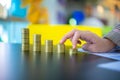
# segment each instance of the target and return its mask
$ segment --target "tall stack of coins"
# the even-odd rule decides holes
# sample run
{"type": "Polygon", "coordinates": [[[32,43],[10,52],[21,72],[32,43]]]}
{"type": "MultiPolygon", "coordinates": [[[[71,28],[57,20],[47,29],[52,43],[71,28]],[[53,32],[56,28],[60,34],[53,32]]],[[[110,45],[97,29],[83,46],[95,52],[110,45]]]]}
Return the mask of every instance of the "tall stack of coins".
{"type": "Polygon", "coordinates": [[[77,54],[77,49],[71,49],[73,48],[69,49],[69,53],[70,55],[75,54],[77,54]]]}
{"type": "Polygon", "coordinates": [[[57,53],[65,53],[65,45],[63,44],[58,44],[57,47],[57,53]]]}
{"type": "Polygon", "coordinates": [[[53,53],[53,40],[46,40],[45,43],[45,52],[48,53],[53,53]]]}
{"type": "Polygon", "coordinates": [[[41,52],[41,35],[39,34],[34,34],[33,45],[33,51],[36,52],[41,52]]]}
{"type": "Polygon", "coordinates": [[[22,31],[22,51],[29,51],[29,29],[25,28],[23,28],[22,31]]]}

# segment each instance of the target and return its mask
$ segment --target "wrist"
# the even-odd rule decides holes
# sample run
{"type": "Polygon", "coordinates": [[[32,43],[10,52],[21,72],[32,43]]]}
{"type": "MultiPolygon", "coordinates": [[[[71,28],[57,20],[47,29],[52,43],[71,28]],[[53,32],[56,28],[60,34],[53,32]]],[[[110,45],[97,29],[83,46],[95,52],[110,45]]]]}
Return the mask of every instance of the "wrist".
{"type": "Polygon", "coordinates": [[[112,48],[113,48],[117,45],[111,40],[106,38],[103,38],[104,41],[106,45],[107,45],[112,48]]]}

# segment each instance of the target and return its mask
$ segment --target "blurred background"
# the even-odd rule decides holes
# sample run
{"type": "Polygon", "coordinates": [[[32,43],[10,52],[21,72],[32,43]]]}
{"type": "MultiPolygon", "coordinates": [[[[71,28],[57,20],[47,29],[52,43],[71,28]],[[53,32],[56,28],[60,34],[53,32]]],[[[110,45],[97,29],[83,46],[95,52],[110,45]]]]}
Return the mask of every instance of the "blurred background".
{"type": "Polygon", "coordinates": [[[114,26],[120,22],[120,12],[119,14],[120,8],[120,0],[0,0],[0,42],[15,43],[21,43],[21,29],[26,27],[29,25],[34,24],[38,24],[57,25],[70,25],[75,26],[82,25],[92,27],[97,27],[102,29],[102,34],[103,36],[109,32],[114,26]]]}

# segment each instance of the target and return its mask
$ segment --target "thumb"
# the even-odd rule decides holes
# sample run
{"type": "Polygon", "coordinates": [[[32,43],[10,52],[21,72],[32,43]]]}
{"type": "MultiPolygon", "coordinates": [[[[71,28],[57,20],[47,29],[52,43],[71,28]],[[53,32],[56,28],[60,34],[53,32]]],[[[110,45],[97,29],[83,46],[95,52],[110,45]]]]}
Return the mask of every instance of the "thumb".
{"type": "Polygon", "coordinates": [[[85,43],[82,47],[83,50],[84,48],[84,50],[92,52],[93,50],[93,44],[89,43],[85,43]]]}

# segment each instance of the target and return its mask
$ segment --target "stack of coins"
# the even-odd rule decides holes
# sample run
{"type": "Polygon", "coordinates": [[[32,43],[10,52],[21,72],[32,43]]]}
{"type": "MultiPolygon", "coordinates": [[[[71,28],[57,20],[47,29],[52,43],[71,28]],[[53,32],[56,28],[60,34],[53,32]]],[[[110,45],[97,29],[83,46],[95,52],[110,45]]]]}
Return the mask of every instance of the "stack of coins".
{"type": "Polygon", "coordinates": [[[53,53],[53,40],[46,40],[45,43],[45,52],[48,53],[53,53]]]}
{"type": "Polygon", "coordinates": [[[69,53],[70,55],[75,54],[77,54],[77,49],[72,49],[72,47],[69,51],[69,53]]]}
{"type": "Polygon", "coordinates": [[[22,30],[22,51],[29,51],[29,29],[25,28],[23,29],[22,30]]]}
{"type": "Polygon", "coordinates": [[[41,52],[41,35],[39,34],[34,34],[33,45],[33,51],[36,52],[41,52]]]}
{"type": "Polygon", "coordinates": [[[57,47],[57,53],[65,53],[65,45],[63,44],[58,44],[57,47]]]}

